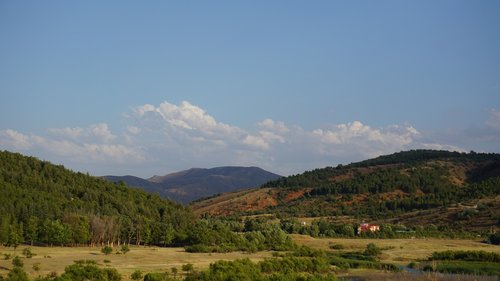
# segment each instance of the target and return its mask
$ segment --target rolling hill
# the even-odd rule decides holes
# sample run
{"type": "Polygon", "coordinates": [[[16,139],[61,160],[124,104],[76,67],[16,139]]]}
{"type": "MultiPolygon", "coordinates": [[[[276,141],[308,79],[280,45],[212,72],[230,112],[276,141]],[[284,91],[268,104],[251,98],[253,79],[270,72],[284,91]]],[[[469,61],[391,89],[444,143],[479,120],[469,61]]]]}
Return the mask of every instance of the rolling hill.
{"type": "Polygon", "coordinates": [[[208,169],[195,168],[162,176],[154,176],[148,179],[144,179],[132,176],[106,176],[105,178],[113,182],[118,182],[122,181],[128,185],[140,188],[146,191],[159,194],[162,197],[171,199],[179,202],[186,203],[205,197],[212,196],[216,194],[249,188],[253,187],[257,187],[269,181],[278,179],[280,176],[256,167],[232,167],[219,167],[208,169]]]}
{"type": "Polygon", "coordinates": [[[453,228],[465,228],[486,229],[499,226],[500,218],[500,154],[464,153],[427,150],[413,150],[379,157],[343,166],[321,168],[268,182],[258,188],[224,194],[196,202],[190,206],[199,215],[206,213],[213,215],[257,215],[270,214],[282,217],[327,217],[350,221],[370,221],[417,224],[428,223],[449,226],[453,228]]]}
{"type": "Polygon", "coordinates": [[[160,244],[164,239],[164,234],[170,226],[180,232],[185,231],[194,222],[194,216],[190,210],[181,205],[141,190],[110,182],[104,179],[69,170],[62,166],[19,154],[0,150],[0,244],[11,244],[14,240],[49,244],[68,245],[114,243],[127,242],[160,244]]]}

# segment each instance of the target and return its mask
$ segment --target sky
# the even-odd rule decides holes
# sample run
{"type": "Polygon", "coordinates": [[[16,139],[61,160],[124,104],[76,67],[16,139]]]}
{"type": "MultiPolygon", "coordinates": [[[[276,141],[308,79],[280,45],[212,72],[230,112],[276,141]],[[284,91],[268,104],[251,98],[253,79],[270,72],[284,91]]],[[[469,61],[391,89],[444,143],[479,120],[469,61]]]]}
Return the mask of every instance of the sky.
{"type": "Polygon", "coordinates": [[[94,175],[134,175],[146,178],[195,167],[207,168],[221,166],[257,166],[282,175],[301,173],[306,170],[349,163],[409,149],[442,149],[455,151],[500,152],[500,1],[492,1],[333,1],[70,1],[0,1],[0,150],[15,151],[94,175]]]}

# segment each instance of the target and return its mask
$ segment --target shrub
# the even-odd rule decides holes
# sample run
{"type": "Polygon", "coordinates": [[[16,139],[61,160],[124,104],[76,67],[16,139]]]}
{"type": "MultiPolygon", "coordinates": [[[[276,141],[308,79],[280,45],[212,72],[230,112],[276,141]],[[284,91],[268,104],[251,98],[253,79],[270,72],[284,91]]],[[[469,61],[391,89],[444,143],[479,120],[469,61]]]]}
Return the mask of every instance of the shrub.
{"type": "Polygon", "coordinates": [[[32,267],[32,269],[36,271],[37,273],[40,269],[40,263],[34,263],[32,267]]]}
{"type": "Polygon", "coordinates": [[[143,276],[143,275],[142,271],[138,270],[137,270],[133,272],[130,276],[131,279],[135,281],[141,280],[143,276]]]}
{"type": "Polygon", "coordinates": [[[197,244],[193,245],[184,247],[186,252],[197,253],[209,253],[213,252],[213,249],[210,247],[206,245],[201,244],[197,244]]]}
{"type": "Polygon", "coordinates": [[[182,265],[182,270],[186,272],[190,272],[194,271],[194,267],[193,264],[190,263],[182,265]]]}
{"type": "Polygon", "coordinates": [[[26,272],[20,267],[14,267],[9,273],[7,279],[5,280],[22,281],[29,281],[29,279],[26,272]]]}
{"type": "Polygon", "coordinates": [[[117,270],[108,268],[104,269],[100,269],[95,261],[91,260],[80,260],[75,262],[75,263],[65,268],[65,272],[61,276],[61,280],[83,281],[87,280],[100,281],[121,281],[121,277],[117,270]]]}
{"type": "Polygon", "coordinates": [[[130,249],[128,245],[127,244],[123,244],[121,247],[121,251],[124,255],[125,254],[130,251],[130,249]]]}
{"type": "Polygon", "coordinates": [[[487,243],[493,244],[496,245],[500,245],[500,233],[492,233],[494,234],[490,234],[487,239],[487,243]]]}
{"type": "Polygon", "coordinates": [[[373,243],[369,243],[367,246],[365,251],[364,252],[365,255],[372,256],[377,256],[381,254],[381,249],[374,244],[373,243]]]}
{"type": "Polygon", "coordinates": [[[103,253],[106,255],[107,255],[113,252],[113,248],[109,246],[106,246],[102,248],[101,251],[103,253]]]}
{"type": "Polygon", "coordinates": [[[24,265],[24,264],[21,258],[17,256],[12,260],[12,263],[15,268],[16,267],[22,268],[24,265]]]}
{"type": "Polygon", "coordinates": [[[495,262],[500,263],[500,254],[492,252],[480,251],[453,251],[449,250],[449,251],[438,252],[434,252],[428,260],[455,260],[472,261],[495,262]]]}
{"type": "Polygon", "coordinates": [[[330,245],[329,248],[335,250],[339,250],[344,249],[344,246],[342,244],[334,243],[330,245]]]}
{"type": "Polygon", "coordinates": [[[24,248],[22,252],[23,255],[27,258],[33,258],[31,257],[36,256],[36,254],[31,251],[31,248],[24,248]]]}
{"type": "Polygon", "coordinates": [[[169,278],[167,273],[147,273],[144,277],[144,281],[168,281],[173,279],[169,278]]]}

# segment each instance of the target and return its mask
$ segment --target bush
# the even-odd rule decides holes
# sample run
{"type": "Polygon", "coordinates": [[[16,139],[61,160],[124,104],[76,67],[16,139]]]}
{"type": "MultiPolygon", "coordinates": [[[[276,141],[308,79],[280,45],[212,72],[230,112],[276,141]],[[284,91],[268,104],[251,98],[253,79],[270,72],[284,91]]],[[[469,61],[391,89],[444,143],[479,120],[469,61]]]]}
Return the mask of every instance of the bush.
{"type": "Polygon", "coordinates": [[[102,248],[101,251],[103,253],[106,255],[107,255],[113,252],[113,248],[109,246],[106,246],[102,248]]]}
{"type": "Polygon", "coordinates": [[[37,273],[40,269],[40,263],[34,263],[32,267],[32,269],[36,271],[37,273]]]}
{"type": "Polygon", "coordinates": [[[439,272],[459,274],[484,275],[496,275],[500,276],[500,264],[498,263],[485,262],[455,261],[443,261],[438,263],[435,270],[439,272]]]}
{"type": "Polygon", "coordinates": [[[130,251],[130,249],[128,245],[127,244],[123,244],[121,247],[121,251],[124,255],[125,254],[130,251]]]}
{"type": "Polygon", "coordinates": [[[212,248],[206,245],[200,244],[197,244],[193,245],[184,247],[186,252],[195,253],[209,253],[213,251],[212,248]]]}
{"type": "Polygon", "coordinates": [[[370,256],[375,256],[373,257],[380,255],[382,251],[381,250],[381,249],[374,244],[373,243],[369,243],[367,246],[365,251],[364,252],[365,255],[370,256]]]}
{"type": "Polygon", "coordinates": [[[342,244],[334,243],[330,245],[329,248],[335,250],[339,250],[344,249],[344,246],[342,244]]]}
{"type": "Polygon", "coordinates": [[[142,271],[138,270],[137,270],[133,272],[130,276],[131,279],[135,281],[141,280],[143,276],[143,275],[142,271]]]}
{"type": "Polygon", "coordinates": [[[32,252],[30,248],[24,248],[22,252],[23,255],[27,258],[33,258],[31,257],[36,256],[36,254],[32,252]]]}
{"type": "Polygon", "coordinates": [[[144,276],[144,281],[168,281],[173,279],[169,278],[167,273],[149,273],[144,276]]]}
{"type": "Polygon", "coordinates": [[[5,280],[12,281],[29,281],[29,279],[26,272],[20,267],[14,267],[9,273],[7,279],[5,280]]]}
{"type": "Polygon", "coordinates": [[[186,272],[190,272],[194,271],[194,267],[193,264],[190,263],[182,265],[182,270],[186,272]]]}
{"type": "Polygon", "coordinates": [[[76,263],[65,268],[65,272],[61,276],[61,280],[82,281],[90,280],[97,281],[121,281],[121,277],[116,269],[100,269],[95,261],[91,260],[80,260],[74,262],[76,263]]]}
{"type": "Polygon", "coordinates": [[[500,233],[493,233],[495,234],[490,234],[487,239],[487,243],[493,244],[496,245],[500,245],[500,233]]]}
{"type": "Polygon", "coordinates": [[[16,267],[22,268],[24,265],[24,264],[21,258],[17,256],[12,260],[12,263],[15,268],[16,267]]]}
{"type": "Polygon", "coordinates": [[[453,251],[449,250],[449,251],[438,252],[434,252],[428,260],[460,260],[464,261],[495,262],[500,263],[500,254],[492,252],[480,251],[453,251]]]}

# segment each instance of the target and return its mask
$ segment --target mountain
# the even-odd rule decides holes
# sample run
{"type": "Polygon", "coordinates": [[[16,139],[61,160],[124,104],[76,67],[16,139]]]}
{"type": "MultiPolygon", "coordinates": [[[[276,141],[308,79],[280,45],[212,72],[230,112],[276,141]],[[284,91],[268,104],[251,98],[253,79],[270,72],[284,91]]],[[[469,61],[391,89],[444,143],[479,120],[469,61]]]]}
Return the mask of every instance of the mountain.
{"type": "Polygon", "coordinates": [[[269,181],[278,179],[280,176],[257,167],[219,167],[208,169],[195,168],[162,176],[154,176],[148,179],[144,179],[131,176],[106,176],[105,178],[113,182],[118,182],[122,181],[130,186],[138,187],[149,192],[156,193],[165,198],[169,198],[180,202],[187,203],[205,197],[212,196],[216,194],[255,187],[257,187],[269,181]]]}
{"type": "Polygon", "coordinates": [[[163,241],[166,229],[173,228],[180,233],[184,232],[194,220],[193,212],[181,205],[141,190],[110,182],[106,180],[69,170],[60,165],[55,165],[49,162],[6,151],[0,151],[0,245],[17,236],[22,241],[61,245],[92,244],[126,241],[130,242],[159,244],[163,241]]]}
{"type": "Polygon", "coordinates": [[[330,217],[350,221],[377,221],[381,222],[421,224],[451,225],[456,228],[467,227],[482,228],[497,227],[500,216],[500,154],[467,153],[427,150],[412,150],[379,157],[347,165],[317,169],[267,182],[259,188],[233,192],[195,202],[191,206],[193,211],[199,215],[206,213],[214,215],[248,215],[269,214],[284,217],[330,217]]]}

